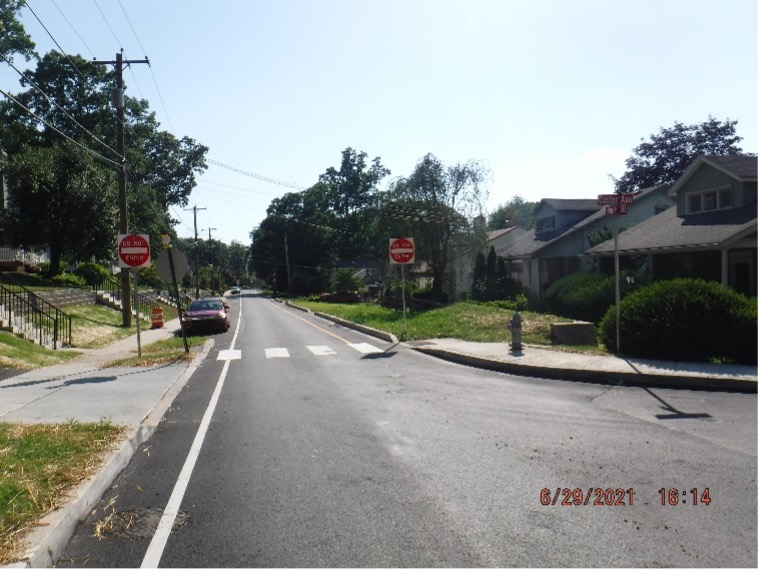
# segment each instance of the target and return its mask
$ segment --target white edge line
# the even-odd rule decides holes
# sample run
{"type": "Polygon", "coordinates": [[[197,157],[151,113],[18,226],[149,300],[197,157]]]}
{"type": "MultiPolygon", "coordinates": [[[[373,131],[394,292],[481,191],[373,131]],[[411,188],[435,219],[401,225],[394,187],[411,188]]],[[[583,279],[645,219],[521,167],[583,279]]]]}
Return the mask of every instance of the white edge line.
{"type": "MultiPolygon", "coordinates": [[[[157,568],[169,537],[200,452],[229,369],[230,361],[226,360],[216,386],[195,437],[182,469],[148,548],[141,564],[141,568],[157,568]]],[[[229,349],[233,349],[238,335],[242,317],[242,302],[241,300],[239,316],[234,335],[229,349]]]]}

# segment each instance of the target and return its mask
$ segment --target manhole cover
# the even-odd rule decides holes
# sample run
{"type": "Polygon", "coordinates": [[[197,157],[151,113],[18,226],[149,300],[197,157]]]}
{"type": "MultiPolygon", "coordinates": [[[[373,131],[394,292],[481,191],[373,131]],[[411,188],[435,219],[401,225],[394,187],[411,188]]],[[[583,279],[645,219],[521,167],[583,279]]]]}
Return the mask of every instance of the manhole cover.
{"type": "MultiPolygon", "coordinates": [[[[146,538],[152,538],[164,511],[158,508],[146,508],[113,513],[94,524],[94,536],[99,537],[116,537],[129,539],[146,538]]],[[[189,516],[186,512],[179,511],[172,527],[173,531],[187,523],[189,516]]]]}

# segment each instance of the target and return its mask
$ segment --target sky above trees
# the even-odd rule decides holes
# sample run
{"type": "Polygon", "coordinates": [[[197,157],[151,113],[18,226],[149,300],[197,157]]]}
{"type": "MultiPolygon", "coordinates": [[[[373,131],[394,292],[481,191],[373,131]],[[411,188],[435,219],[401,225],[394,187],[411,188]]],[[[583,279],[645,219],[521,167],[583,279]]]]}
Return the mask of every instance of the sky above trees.
{"type": "MultiPolygon", "coordinates": [[[[382,189],[396,177],[409,177],[421,159],[430,152],[448,165],[477,159],[493,173],[487,207],[492,210],[517,194],[529,201],[558,197],[589,198],[615,190],[609,175],[620,177],[626,170],[625,162],[642,139],[677,122],[694,125],[709,118],[736,120],[743,150],[757,152],[757,6],[755,1],[645,0],[633,3],[602,0],[435,0],[364,2],[349,0],[221,0],[212,4],[198,0],[122,0],[118,2],[28,1],[63,50],[90,59],[111,59],[121,46],[129,58],[149,57],[152,64],[124,71],[129,96],[148,99],[162,127],[179,138],[186,135],[209,147],[209,169],[200,177],[188,204],[206,208],[198,214],[199,230],[219,240],[249,242],[248,233],[264,219],[270,201],[296,189],[312,187],[329,167],[339,167],[343,148],[364,150],[392,172],[380,185],[382,189]]],[[[57,46],[27,7],[21,17],[41,56],[57,46]]],[[[0,83],[12,93],[21,91],[18,74],[0,61],[0,83]]],[[[171,214],[182,221],[176,231],[184,237],[193,234],[192,212],[177,208],[171,214]]],[[[17,57],[14,62],[24,70],[34,66],[17,57]]]]}

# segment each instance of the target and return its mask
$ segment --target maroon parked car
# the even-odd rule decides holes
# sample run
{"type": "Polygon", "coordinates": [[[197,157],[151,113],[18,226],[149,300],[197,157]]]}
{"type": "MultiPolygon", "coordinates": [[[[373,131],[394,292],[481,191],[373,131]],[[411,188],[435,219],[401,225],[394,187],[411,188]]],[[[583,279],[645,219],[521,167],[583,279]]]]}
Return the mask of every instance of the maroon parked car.
{"type": "Polygon", "coordinates": [[[200,331],[209,330],[219,331],[223,332],[228,330],[230,326],[229,317],[229,310],[230,306],[217,298],[204,298],[192,301],[182,315],[182,324],[187,334],[196,333],[200,331]]]}

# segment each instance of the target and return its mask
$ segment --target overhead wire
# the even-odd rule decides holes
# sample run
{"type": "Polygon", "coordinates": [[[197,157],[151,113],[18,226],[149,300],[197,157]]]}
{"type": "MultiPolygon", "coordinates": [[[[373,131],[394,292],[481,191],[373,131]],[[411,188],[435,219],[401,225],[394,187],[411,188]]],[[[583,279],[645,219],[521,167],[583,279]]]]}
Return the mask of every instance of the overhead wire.
{"type": "MultiPolygon", "coordinates": [[[[149,62],[149,69],[163,110],[171,131],[175,131],[167,110],[151,64],[149,62]]],[[[147,60],[147,53],[138,35],[134,26],[121,1],[122,0],[118,0],[119,4],[126,19],[136,39],[147,60]]]]}
{"type": "Polygon", "coordinates": [[[120,159],[124,159],[124,157],[97,136],[82,125],[62,107],[48,96],[43,89],[30,78],[17,68],[4,54],[0,53],[0,57],[20,75],[30,83],[35,88],[53,105],[61,111],[85,133],[95,141],[110,151],[117,157],[120,159]]]}
{"type": "Polygon", "coordinates": [[[94,53],[87,44],[73,25],[68,19],[65,14],[58,5],[55,0],[50,0],[58,10],[61,15],[71,28],[73,32],[74,32],[85,47],[89,52],[93,59],[97,59],[94,53]]]}
{"type": "Polygon", "coordinates": [[[33,111],[29,109],[11,95],[0,88],[0,93],[9,99],[23,110],[37,119],[62,136],[93,156],[102,160],[114,166],[119,167],[121,164],[101,155],[72,138],[61,131],[56,127],[38,115],[33,111]]]}

